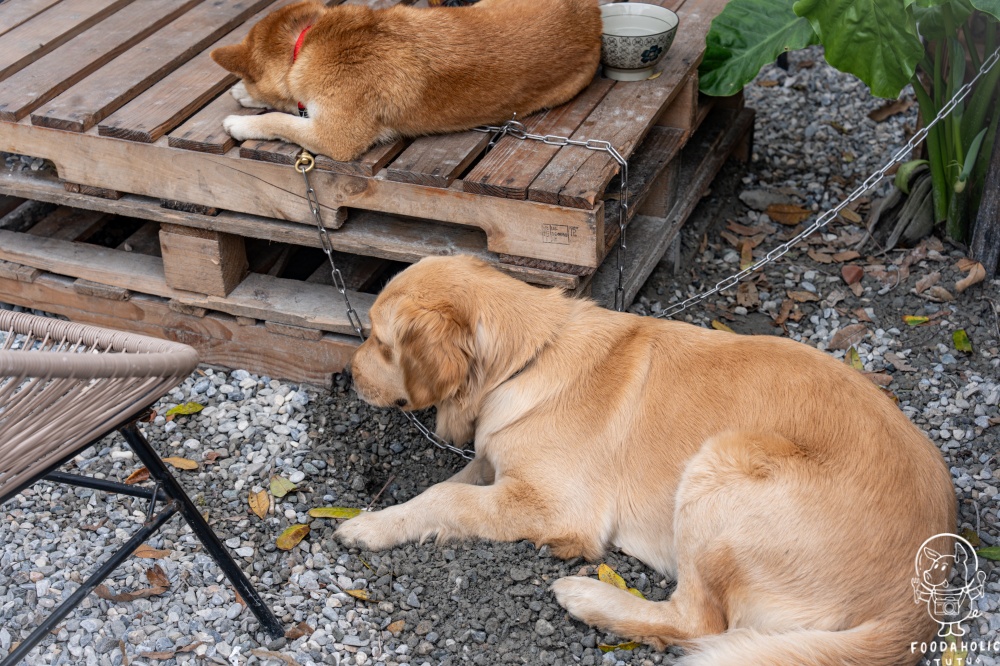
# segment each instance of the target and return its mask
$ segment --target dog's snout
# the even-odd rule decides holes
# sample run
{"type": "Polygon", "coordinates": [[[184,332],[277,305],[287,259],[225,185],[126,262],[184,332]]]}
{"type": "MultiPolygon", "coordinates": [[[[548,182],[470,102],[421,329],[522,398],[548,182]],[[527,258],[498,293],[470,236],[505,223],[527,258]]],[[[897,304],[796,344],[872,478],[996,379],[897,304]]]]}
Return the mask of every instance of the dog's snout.
{"type": "Polygon", "coordinates": [[[407,399],[403,398],[402,398],[395,400],[395,405],[400,408],[405,407],[408,403],[407,399]]]}
{"type": "Polygon", "coordinates": [[[350,382],[353,378],[352,371],[350,361],[344,367],[341,374],[350,382]]]}

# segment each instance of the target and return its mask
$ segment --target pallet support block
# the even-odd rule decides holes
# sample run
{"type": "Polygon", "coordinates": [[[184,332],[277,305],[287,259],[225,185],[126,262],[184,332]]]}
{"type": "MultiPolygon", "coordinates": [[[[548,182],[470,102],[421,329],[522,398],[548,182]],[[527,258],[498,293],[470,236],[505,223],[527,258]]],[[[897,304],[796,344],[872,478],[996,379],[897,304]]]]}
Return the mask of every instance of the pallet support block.
{"type": "Polygon", "coordinates": [[[163,224],[160,231],[160,241],[163,258],[165,279],[168,286],[177,289],[215,296],[225,297],[247,276],[248,264],[243,237],[207,230],[168,224],[163,224]]]}

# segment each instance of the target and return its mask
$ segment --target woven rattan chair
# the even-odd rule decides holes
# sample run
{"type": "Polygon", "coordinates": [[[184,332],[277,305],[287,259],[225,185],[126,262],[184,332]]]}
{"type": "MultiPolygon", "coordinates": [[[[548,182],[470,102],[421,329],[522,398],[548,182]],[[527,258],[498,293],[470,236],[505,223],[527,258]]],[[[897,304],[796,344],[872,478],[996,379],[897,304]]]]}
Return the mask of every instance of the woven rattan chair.
{"type": "Polygon", "coordinates": [[[180,513],[261,623],[263,629],[275,639],[283,634],[282,627],[197,509],[135,424],[157,399],[191,373],[198,363],[197,352],[188,346],[153,338],[25,314],[0,311],[0,505],[40,479],[149,499],[147,521],[124,546],[111,557],[1,662],[0,666],[17,665],[72,609],[176,513],[180,513]],[[156,486],[148,488],[60,472],[56,470],[83,450],[118,430],[149,472],[156,486]]]}

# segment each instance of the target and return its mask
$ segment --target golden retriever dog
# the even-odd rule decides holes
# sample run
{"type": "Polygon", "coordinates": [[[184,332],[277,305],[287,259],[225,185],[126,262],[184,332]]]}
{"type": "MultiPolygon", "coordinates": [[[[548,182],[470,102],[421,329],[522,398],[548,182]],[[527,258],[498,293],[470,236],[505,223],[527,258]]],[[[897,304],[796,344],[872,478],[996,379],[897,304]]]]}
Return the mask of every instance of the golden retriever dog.
{"type": "Polygon", "coordinates": [[[615,546],[677,581],[671,599],[653,603],[591,578],[567,577],[552,585],[559,603],[581,621],[660,648],[674,643],[688,650],[684,665],[779,665],[912,664],[922,657],[910,643],[932,638],[936,625],[924,604],[915,604],[912,583],[914,557],[925,538],[956,529],[956,504],[949,473],[938,450],[865,376],[821,351],[780,337],[740,335],[602,309],[592,302],[524,284],[471,257],[426,258],[391,279],[370,310],[372,333],[350,362],[357,393],[370,404],[415,409],[437,406],[437,434],[456,443],[474,439],[476,458],[463,471],[405,503],[352,518],[336,531],[341,542],[377,550],[432,537],[535,541],[562,558],[598,556],[615,546]]]}
{"type": "Polygon", "coordinates": [[[273,108],[281,112],[252,116],[231,115],[224,120],[225,130],[236,139],[284,140],[341,161],[354,160],[374,144],[396,138],[466,130],[478,125],[499,123],[567,102],[591,82],[600,60],[602,23],[597,0],[483,0],[469,7],[416,8],[403,5],[378,10],[360,5],[326,6],[310,1],[290,5],[270,14],[253,27],[241,43],[217,48],[210,53],[215,62],[243,79],[231,92],[244,107],[273,108]],[[296,115],[303,108],[309,117],[296,115]]]}

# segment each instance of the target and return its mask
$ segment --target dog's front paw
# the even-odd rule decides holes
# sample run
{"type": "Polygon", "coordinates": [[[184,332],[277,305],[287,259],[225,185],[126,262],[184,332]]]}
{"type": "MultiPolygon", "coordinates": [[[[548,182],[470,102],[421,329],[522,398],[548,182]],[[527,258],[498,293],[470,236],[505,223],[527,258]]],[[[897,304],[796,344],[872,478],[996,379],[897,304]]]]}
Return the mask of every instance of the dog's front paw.
{"type": "Polygon", "coordinates": [[[552,588],[558,602],[573,617],[589,625],[600,625],[606,619],[602,610],[607,604],[609,595],[615,588],[598,580],[579,576],[570,576],[558,580],[553,583],[552,588]]]}
{"type": "Polygon", "coordinates": [[[229,115],[223,121],[223,125],[226,132],[231,136],[238,141],[243,141],[251,139],[267,139],[254,131],[255,120],[256,116],[249,116],[229,115]]]}
{"type": "Polygon", "coordinates": [[[240,105],[247,108],[268,108],[266,104],[252,97],[247,90],[243,81],[240,81],[231,88],[230,92],[240,105]]]}
{"type": "Polygon", "coordinates": [[[355,546],[371,550],[384,550],[408,541],[401,526],[397,521],[386,515],[387,510],[374,512],[364,512],[342,524],[335,532],[335,537],[348,546],[355,546]]]}

